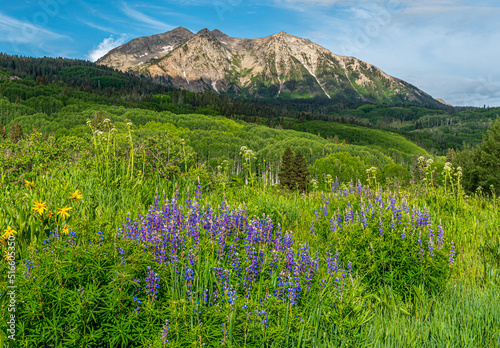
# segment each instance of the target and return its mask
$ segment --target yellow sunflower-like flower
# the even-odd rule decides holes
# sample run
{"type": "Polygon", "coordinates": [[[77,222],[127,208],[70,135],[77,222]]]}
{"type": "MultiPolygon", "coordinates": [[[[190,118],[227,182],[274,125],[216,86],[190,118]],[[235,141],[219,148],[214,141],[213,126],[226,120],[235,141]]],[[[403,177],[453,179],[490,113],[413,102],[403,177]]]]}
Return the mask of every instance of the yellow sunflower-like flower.
{"type": "Polygon", "coordinates": [[[48,210],[45,202],[42,203],[41,199],[40,201],[34,203],[34,205],[32,209],[41,216],[44,212],[48,210]]]}
{"type": "Polygon", "coordinates": [[[17,234],[17,231],[16,231],[9,226],[8,225],[7,229],[4,230],[5,234],[3,236],[4,239],[8,239],[9,237],[15,235],[13,234],[17,234]]]}
{"type": "Polygon", "coordinates": [[[70,233],[69,226],[70,225],[65,225],[62,230],[62,234],[63,232],[66,236],[67,235],[70,233]]]}
{"type": "Polygon", "coordinates": [[[54,215],[52,211],[48,211],[46,215],[46,217],[50,219],[53,215],[54,215]]]}
{"type": "Polygon", "coordinates": [[[71,198],[77,200],[79,200],[83,198],[83,195],[80,193],[79,192],[78,188],[75,192],[71,193],[70,194],[71,198]]]}
{"type": "Polygon", "coordinates": [[[35,189],[36,185],[34,182],[35,181],[31,181],[25,180],[25,184],[27,189],[35,189]]]}
{"type": "Polygon", "coordinates": [[[9,261],[10,254],[9,252],[5,250],[4,253],[3,259],[6,261],[9,261]]]}
{"type": "Polygon", "coordinates": [[[59,210],[57,214],[58,215],[62,217],[70,217],[70,214],[67,212],[73,209],[72,207],[63,207],[65,208],[61,208],[57,209],[59,210]]]}

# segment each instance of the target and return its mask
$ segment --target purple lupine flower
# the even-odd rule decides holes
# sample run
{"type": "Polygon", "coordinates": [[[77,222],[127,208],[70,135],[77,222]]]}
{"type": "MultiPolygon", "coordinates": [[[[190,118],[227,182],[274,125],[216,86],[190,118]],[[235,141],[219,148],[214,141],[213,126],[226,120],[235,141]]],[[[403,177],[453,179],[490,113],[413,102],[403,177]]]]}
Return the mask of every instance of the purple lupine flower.
{"type": "Polygon", "coordinates": [[[431,259],[433,258],[434,254],[434,231],[430,228],[429,227],[428,236],[428,246],[429,252],[431,259]]]}
{"type": "Polygon", "coordinates": [[[117,249],[119,250],[118,257],[120,264],[125,264],[125,260],[124,256],[125,254],[125,250],[121,248],[117,249]]]}
{"type": "Polygon", "coordinates": [[[330,228],[331,232],[334,232],[337,228],[337,224],[335,218],[332,216],[330,220],[330,228]]]}
{"type": "Polygon", "coordinates": [[[150,266],[147,266],[148,270],[146,280],[145,290],[147,295],[151,300],[153,302],[155,301],[158,295],[159,281],[159,275],[152,270],[150,266]]]}
{"type": "Polygon", "coordinates": [[[169,331],[170,333],[170,328],[168,319],[166,319],[161,332],[159,333],[161,336],[161,340],[163,344],[165,344],[169,343],[168,337],[169,331]]]}
{"type": "Polygon", "coordinates": [[[139,298],[138,297],[138,293],[139,293],[141,289],[140,284],[141,283],[140,279],[133,279],[133,282],[137,284],[137,288],[134,291],[133,295],[133,300],[136,304],[136,307],[134,311],[136,315],[137,315],[140,309],[141,302],[139,298]]]}
{"type": "Polygon", "coordinates": [[[264,308],[258,313],[262,316],[261,325],[263,326],[263,330],[267,328],[268,328],[268,315],[265,308],[264,308]]]}
{"type": "Polygon", "coordinates": [[[379,231],[379,236],[383,236],[384,234],[384,221],[383,217],[380,217],[379,222],[380,222],[379,231]]]}
{"type": "Polygon", "coordinates": [[[439,248],[440,250],[443,244],[444,234],[444,233],[442,225],[440,219],[438,226],[438,230],[437,245],[439,248]]]}
{"type": "Polygon", "coordinates": [[[418,243],[417,243],[419,247],[419,262],[423,262],[424,254],[424,252],[422,246],[422,238],[421,234],[422,234],[421,230],[419,230],[419,234],[418,243]]]}
{"type": "Polygon", "coordinates": [[[451,245],[449,257],[449,263],[450,267],[453,266],[455,259],[455,246],[453,241],[452,240],[451,245]]]}
{"type": "Polygon", "coordinates": [[[186,282],[188,294],[190,297],[192,294],[192,282],[194,279],[194,270],[190,268],[186,268],[186,270],[184,274],[184,278],[186,282]]]}
{"type": "Polygon", "coordinates": [[[202,300],[204,303],[204,305],[207,305],[208,301],[208,290],[209,289],[205,288],[203,293],[202,300]]]}
{"type": "Polygon", "coordinates": [[[26,258],[25,263],[26,269],[25,274],[25,278],[31,279],[31,272],[34,267],[33,263],[34,262],[26,258]]]}

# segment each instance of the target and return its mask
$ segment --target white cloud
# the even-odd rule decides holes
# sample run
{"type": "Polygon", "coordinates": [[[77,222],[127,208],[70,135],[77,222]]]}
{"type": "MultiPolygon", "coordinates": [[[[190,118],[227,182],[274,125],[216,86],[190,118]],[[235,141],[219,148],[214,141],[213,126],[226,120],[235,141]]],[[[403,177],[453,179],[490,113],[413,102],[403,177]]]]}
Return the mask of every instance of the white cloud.
{"type": "Polygon", "coordinates": [[[10,42],[14,45],[23,44],[40,44],[52,40],[69,39],[67,36],[56,33],[50,30],[34,24],[28,21],[22,21],[0,13],[0,42],[10,42]]]}
{"type": "Polygon", "coordinates": [[[81,20],[80,21],[80,22],[88,26],[98,30],[110,33],[116,34],[116,32],[113,28],[109,27],[102,26],[89,21],[81,20]]]}
{"type": "Polygon", "coordinates": [[[149,16],[130,7],[127,3],[123,2],[122,5],[122,11],[129,17],[143,24],[148,27],[162,31],[162,32],[173,29],[174,27],[163,22],[157,20],[149,16]]]}
{"type": "Polygon", "coordinates": [[[105,38],[98,46],[98,47],[92,50],[88,53],[87,57],[90,61],[94,62],[105,55],[111,50],[125,43],[126,39],[126,35],[124,33],[120,38],[114,39],[112,35],[108,38],[105,38]]]}

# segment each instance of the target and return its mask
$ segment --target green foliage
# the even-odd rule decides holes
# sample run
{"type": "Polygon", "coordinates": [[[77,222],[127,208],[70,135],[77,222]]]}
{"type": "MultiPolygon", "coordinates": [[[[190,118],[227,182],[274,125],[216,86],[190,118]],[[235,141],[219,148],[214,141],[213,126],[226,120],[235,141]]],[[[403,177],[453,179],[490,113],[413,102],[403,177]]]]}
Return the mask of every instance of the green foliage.
{"type": "Polygon", "coordinates": [[[392,164],[387,164],[383,169],[383,174],[386,180],[389,180],[393,182],[397,182],[403,185],[405,185],[409,184],[411,177],[410,172],[405,168],[399,164],[394,163],[392,164]]]}
{"type": "MultiPolygon", "coordinates": [[[[474,153],[474,161],[475,167],[474,174],[477,178],[477,185],[483,188],[485,192],[492,193],[496,190],[500,191],[500,118],[497,118],[488,131],[483,141],[474,153]]],[[[473,189],[473,186],[468,189],[473,189]]]]}
{"type": "Polygon", "coordinates": [[[287,147],[281,159],[281,163],[279,175],[280,185],[287,188],[292,189],[294,188],[293,181],[294,177],[293,166],[294,158],[293,153],[289,147],[287,147]]]}
{"type": "Polygon", "coordinates": [[[411,155],[420,154],[425,154],[426,151],[406,139],[400,135],[385,131],[372,129],[353,125],[348,125],[330,122],[320,121],[309,121],[311,122],[297,123],[294,125],[294,129],[307,132],[314,134],[320,134],[324,137],[337,137],[344,140],[347,138],[350,144],[376,146],[386,154],[390,156],[397,161],[403,160],[407,162],[411,155]]]}
{"type": "MultiPolygon", "coordinates": [[[[11,130],[19,125],[26,135],[18,141],[0,140],[0,249],[5,256],[5,231],[16,230],[17,337],[21,346],[164,346],[160,333],[169,319],[169,346],[277,346],[284,347],[347,346],[498,346],[498,288],[500,281],[499,201],[494,190],[486,197],[487,187],[465,196],[461,187],[487,185],[495,180],[500,127],[497,120],[479,148],[456,153],[453,164],[443,164],[444,157],[431,160],[426,152],[398,135],[365,127],[323,122],[320,113],[291,110],[331,110],[331,120],[361,124],[390,122],[394,133],[426,135],[435,129],[439,137],[428,141],[433,146],[463,135],[439,135],[446,125],[463,132],[461,123],[471,126],[489,117],[491,110],[466,110],[455,117],[438,110],[365,106],[355,110],[332,109],[326,100],[291,102],[281,109],[285,117],[301,115],[303,124],[277,118],[274,109],[216,96],[164,89],[134,77],[83,62],[60,60],[13,60],[0,53],[0,66],[17,62],[7,71],[23,79],[9,82],[1,80],[0,122],[11,130]],[[265,238],[265,226],[273,226],[296,240],[287,253],[278,250],[277,262],[283,271],[289,256],[311,255],[311,265],[317,262],[318,281],[307,282],[307,277],[270,272],[276,253],[258,241],[254,250],[243,248],[244,238],[233,230],[191,223],[189,219],[179,219],[180,228],[171,229],[190,246],[193,231],[199,231],[201,246],[189,267],[187,249],[179,257],[179,270],[156,262],[158,257],[142,244],[117,238],[117,231],[130,216],[145,215],[149,207],[159,203],[164,192],[167,206],[177,200],[187,214],[207,205],[221,215],[241,205],[247,217],[261,217],[265,223],[252,225],[255,238],[265,238]],[[255,262],[265,265],[260,283],[248,288],[234,277],[232,285],[238,294],[233,306],[220,300],[211,306],[200,306],[206,288],[211,302],[223,285],[215,279],[213,267],[234,267],[234,261],[221,256],[234,246],[242,259],[255,251],[255,262]],[[308,187],[307,165],[320,186],[306,194],[273,186],[278,176],[283,183],[284,162],[288,162],[303,192],[308,187]],[[148,265],[160,276],[160,290],[154,304],[134,280],[147,278],[148,265]],[[275,292],[293,287],[298,282],[304,287],[297,303],[291,306],[287,299],[276,301],[275,292]],[[185,276],[188,267],[196,273],[191,298],[188,291],[185,276]],[[413,157],[415,161],[415,185],[407,185],[413,157]],[[199,186],[204,191],[201,203],[192,199],[199,186]],[[365,182],[368,174],[370,187],[350,184],[351,179],[365,182]],[[70,216],[56,215],[64,207],[71,207],[70,216]],[[45,204],[49,210],[39,214],[35,204],[45,204]],[[352,144],[335,144],[335,136],[352,144]],[[404,184],[388,186],[384,178],[404,184]],[[287,124],[308,132],[281,128],[287,124]],[[262,327],[266,309],[268,328],[262,327]],[[442,227],[444,243],[437,242],[442,227]],[[208,116],[214,113],[233,117],[208,116]],[[456,251],[450,254],[452,240],[456,251]]],[[[0,277],[0,317],[7,317],[7,281],[0,277]]],[[[6,344],[6,321],[0,323],[0,345],[6,344]]],[[[474,139],[482,127],[476,126],[463,138],[474,139]]],[[[0,270],[6,276],[8,263],[2,260],[0,270]]],[[[245,260],[242,271],[253,265],[245,260]]]]}
{"type": "Polygon", "coordinates": [[[13,142],[15,143],[20,141],[23,137],[23,132],[22,127],[20,123],[16,123],[12,125],[9,132],[9,139],[13,142]]]}
{"type": "Polygon", "coordinates": [[[351,180],[365,182],[366,178],[366,167],[362,160],[357,156],[353,156],[346,152],[339,152],[317,160],[312,167],[311,170],[312,175],[318,180],[318,182],[326,187],[328,182],[328,176],[333,179],[337,178],[341,182],[347,182],[351,180]]]}
{"type": "MultiPolygon", "coordinates": [[[[142,146],[142,151],[138,155],[138,162],[143,164],[143,170],[145,175],[149,177],[153,177],[157,176],[163,179],[172,180],[179,176],[183,167],[184,161],[181,142],[172,138],[155,136],[146,138],[142,146]]],[[[190,147],[187,152],[191,155],[194,153],[190,147]]]]}
{"type": "Polygon", "coordinates": [[[299,151],[295,155],[292,166],[293,168],[293,177],[291,185],[297,189],[301,192],[305,192],[307,190],[309,183],[309,172],[307,167],[307,163],[304,155],[299,151]]]}
{"type": "Polygon", "coordinates": [[[425,210],[418,211],[411,207],[404,209],[406,202],[397,200],[392,194],[379,191],[376,195],[359,184],[355,187],[344,185],[333,191],[336,203],[331,221],[320,215],[316,224],[330,250],[336,250],[343,258],[352,262],[354,269],[358,270],[369,287],[373,288],[388,285],[396,292],[403,296],[413,296],[413,287],[422,286],[428,291],[437,293],[444,289],[451,270],[449,263],[450,246],[443,244],[442,227],[436,224],[431,227],[429,215],[425,210]],[[343,212],[344,224],[339,225],[339,212],[343,212]],[[434,231],[442,236],[435,239],[434,231]]]}
{"type": "Polygon", "coordinates": [[[460,284],[439,295],[429,295],[422,292],[411,301],[403,301],[392,293],[390,289],[383,291],[374,296],[379,306],[374,317],[363,330],[363,336],[376,348],[419,347],[495,347],[500,345],[500,301],[498,287],[478,288],[465,284],[460,284]]]}

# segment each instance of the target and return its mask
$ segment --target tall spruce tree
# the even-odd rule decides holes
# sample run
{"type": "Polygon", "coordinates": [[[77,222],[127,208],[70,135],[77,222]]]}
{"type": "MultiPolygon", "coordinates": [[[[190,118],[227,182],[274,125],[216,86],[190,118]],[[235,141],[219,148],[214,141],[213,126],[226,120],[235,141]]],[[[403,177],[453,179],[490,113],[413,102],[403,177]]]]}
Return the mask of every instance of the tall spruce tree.
{"type": "Polygon", "coordinates": [[[292,189],[293,187],[293,180],[294,174],[293,169],[294,157],[293,153],[289,147],[287,147],[282,156],[281,160],[281,164],[280,171],[278,175],[280,181],[280,185],[292,189]]]}
{"type": "Polygon", "coordinates": [[[293,184],[295,188],[301,192],[305,192],[307,190],[309,182],[309,172],[307,166],[307,162],[305,157],[299,150],[295,156],[293,164],[293,171],[294,175],[293,184]]]}
{"type": "Polygon", "coordinates": [[[0,123],[0,137],[5,140],[6,138],[7,140],[7,136],[6,131],[4,126],[0,123]]]}
{"type": "Polygon", "coordinates": [[[487,135],[483,137],[483,140],[476,150],[474,156],[474,173],[477,177],[477,184],[483,188],[484,192],[489,193],[496,193],[500,192],[500,116],[496,120],[487,131],[487,135]]]}
{"type": "Polygon", "coordinates": [[[9,134],[9,137],[12,142],[17,142],[21,140],[23,136],[23,132],[22,127],[20,123],[16,123],[11,126],[9,134]]]}
{"type": "Polygon", "coordinates": [[[447,151],[446,158],[446,162],[453,163],[455,158],[455,152],[453,148],[449,148],[447,151]]]}

